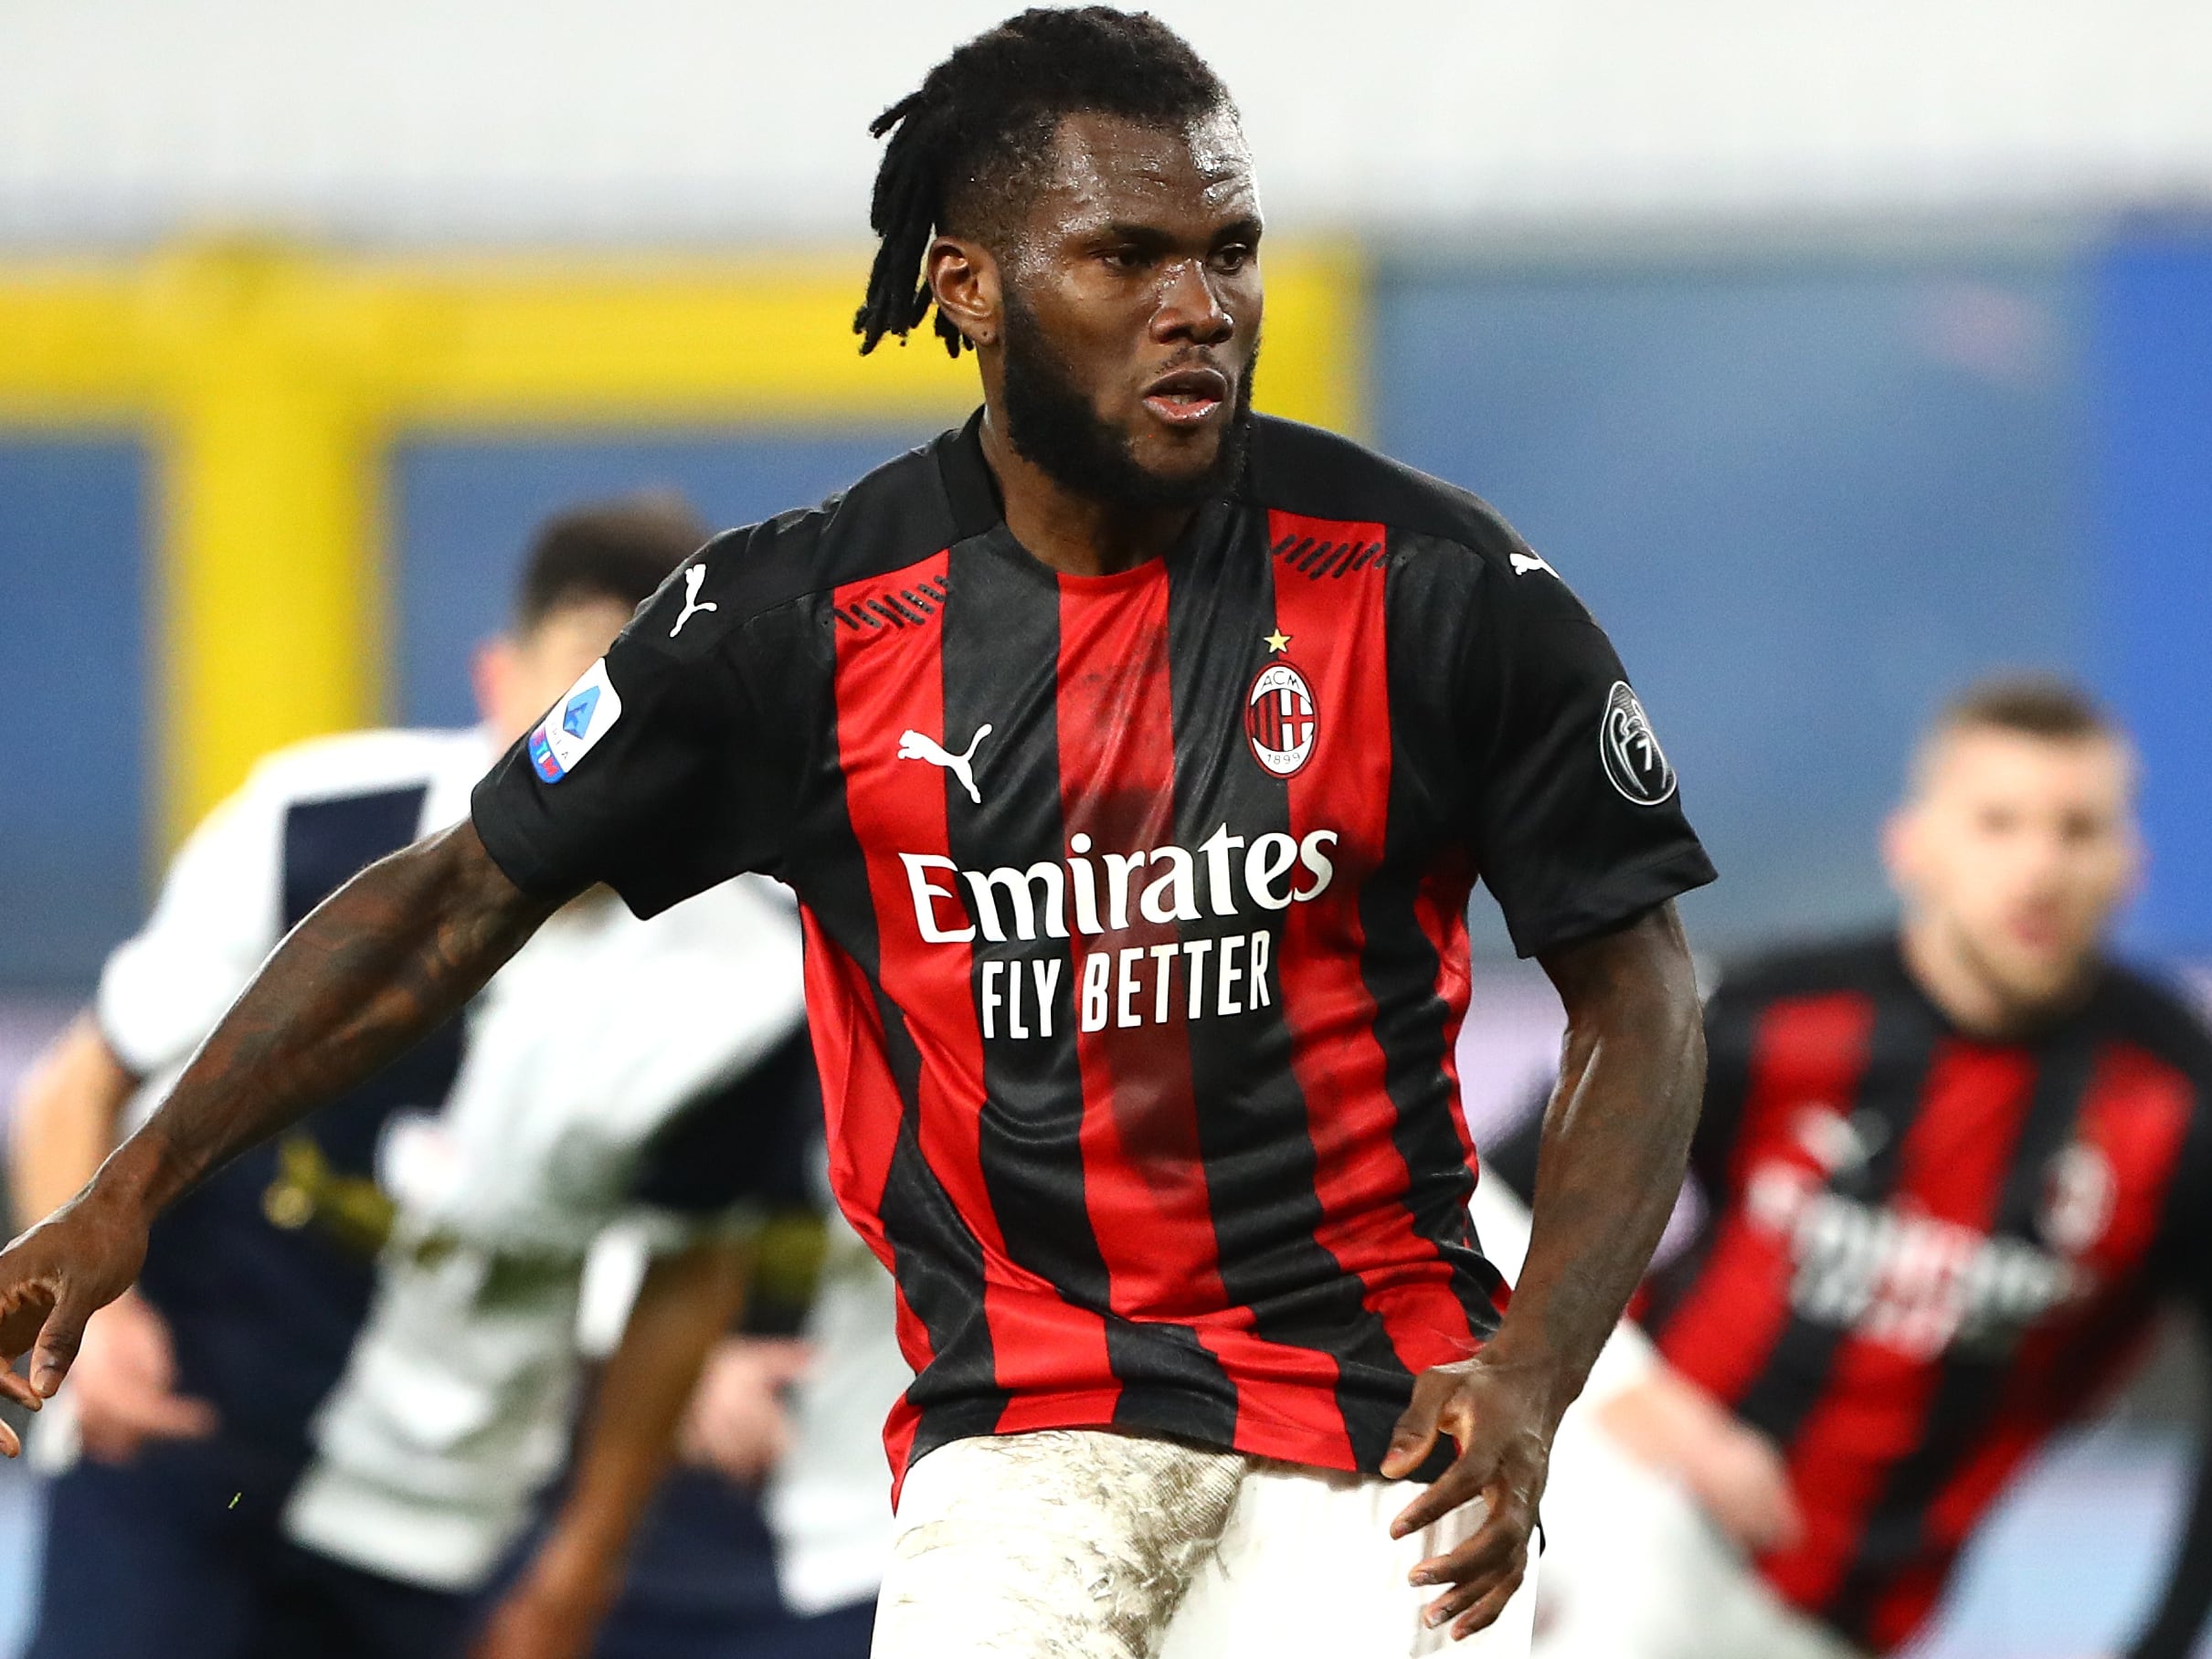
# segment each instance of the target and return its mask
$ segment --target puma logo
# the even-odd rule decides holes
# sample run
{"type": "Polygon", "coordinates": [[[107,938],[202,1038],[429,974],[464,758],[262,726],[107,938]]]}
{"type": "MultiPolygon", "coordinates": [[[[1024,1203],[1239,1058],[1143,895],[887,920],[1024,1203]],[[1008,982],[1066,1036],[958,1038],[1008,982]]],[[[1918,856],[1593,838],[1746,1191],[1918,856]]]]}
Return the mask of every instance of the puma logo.
{"type": "Polygon", "coordinates": [[[694,565],[685,571],[686,596],[683,608],[669,636],[672,639],[678,636],[685,623],[696,613],[716,611],[719,606],[714,602],[699,603],[698,596],[707,574],[704,565],[694,565]]]}
{"type": "Polygon", "coordinates": [[[1557,577],[1557,573],[1541,555],[1515,552],[1509,555],[1509,561],[1516,576],[1523,576],[1537,570],[1542,570],[1557,577]]]}
{"type": "Polygon", "coordinates": [[[901,734],[896,758],[922,760],[953,773],[976,805],[981,806],[981,797],[974,779],[971,764],[978,746],[994,729],[989,723],[978,728],[965,752],[956,755],[949,753],[935,740],[918,731],[908,729],[901,734]]]}

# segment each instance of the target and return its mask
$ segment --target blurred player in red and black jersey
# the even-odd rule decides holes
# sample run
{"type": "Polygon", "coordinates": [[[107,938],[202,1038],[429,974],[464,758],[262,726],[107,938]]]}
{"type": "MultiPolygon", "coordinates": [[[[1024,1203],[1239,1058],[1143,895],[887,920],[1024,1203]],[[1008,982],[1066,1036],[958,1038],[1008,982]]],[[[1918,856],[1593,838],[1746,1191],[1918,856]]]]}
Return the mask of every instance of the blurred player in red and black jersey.
{"type": "MultiPolygon", "coordinates": [[[[2095,1405],[2136,1357],[2164,1305],[2212,1300],[2212,1039],[2175,996],[2110,959],[2106,936],[2141,868],[2130,744],[2084,695],[2058,682],[1985,682],[1949,708],[1924,742],[1883,849],[1904,913],[1895,932],[1772,957],[1728,973],[1709,1004],[1709,1083],[1691,1166],[1706,1215],[1692,1246],[1654,1283],[1645,1322],[1665,1363],[1590,1412],[1608,1446],[1562,1453],[1548,1516],[1589,1578],[1563,1570],[1543,1654],[1787,1658],[1893,1651],[1922,1626],[1979,1520],[2053,1432],[2095,1405]],[[1747,1428],[1772,1449],[1767,1471],[1740,1467],[1747,1428]],[[1740,1465],[1727,1481],[1699,1464],[1726,1457],[1740,1465]]],[[[2132,1651],[2137,1659],[2188,1654],[2212,1593],[2212,1483],[2163,1607],[2132,1651]]],[[[1495,1160],[1508,1180],[1525,1181],[1531,1136],[1523,1134],[1495,1160]]]]}

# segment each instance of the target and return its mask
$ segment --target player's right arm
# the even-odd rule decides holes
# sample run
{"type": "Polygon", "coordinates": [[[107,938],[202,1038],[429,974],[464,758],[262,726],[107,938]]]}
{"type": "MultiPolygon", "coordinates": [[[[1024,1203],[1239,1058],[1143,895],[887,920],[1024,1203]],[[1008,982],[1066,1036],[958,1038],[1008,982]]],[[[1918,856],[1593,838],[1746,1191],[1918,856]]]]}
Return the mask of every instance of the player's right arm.
{"type": "MultiPolygon", "coordinates": [[[[375,863],[331,895],[283,940],[199,1048],[164,1105],[104,1162],[93,1180],[58,1212],[0,1253],[0,1362],[34,1350],[29,1379],[0,1372],[0,1394],[36,1407],[67,1375],[90,1314],[120,1295],[137,1274],[153,1217],[230,1157],[295,1122],[322,1101],[362,1081],[454,1014],[566,900],[599,881],[612,885],[639,914],[647,916],[744,871],[772,867],[785,833],[779,791],[786,730],[760,717],[726,638],[746,614],[732,584],[746,561],[716,559],[724,538],[699,555],[709,572],[703,587],[673,576],[592,670],[476,788],[471,819],[375,863]],[[704,618],[685,628],[693,587],[709,596],[704,618]]],[[[556,1009],[547,1036],[560,1038],[556,1009]]]]}
{"type": "Polygon", "coordinates": [[[524,893],[495,862],[466,821],[372,865],[322,903],[283,941],[199,1049],[163,1106],[106,1159],[85,1189],[0,1254],[0,1360],[12,1361],[36,1342],[30,1377],[0,1376],[0,1391],[30,1406],[55,1393],[77,1353],[88,1317],[127,1289],[141,1267],[150,1224],[162,1210],[231,1157],[298,1120],[321,1101],[365,1078],[458,1011],[567,896],[524,893]]]}

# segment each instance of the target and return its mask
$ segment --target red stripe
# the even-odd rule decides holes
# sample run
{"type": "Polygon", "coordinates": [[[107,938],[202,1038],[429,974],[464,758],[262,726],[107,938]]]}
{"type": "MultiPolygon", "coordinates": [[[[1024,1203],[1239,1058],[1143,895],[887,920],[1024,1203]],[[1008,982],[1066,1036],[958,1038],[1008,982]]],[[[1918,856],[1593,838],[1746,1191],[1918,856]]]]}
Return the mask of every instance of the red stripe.
{"type": "MultiPolygon", "coordinates": [[[[1793,1488],[1805,1498],[1805,1533],[1797,1548],[1761,1562],[1764,1575],[1784,1599],[1802,1608],[1822,1607],[1836,1593],[1857,1554],[1865,1525],[1893,1464],[1917,1448],[1943,1371],[1939,1363],[1906,1332],[1872,1330],[1864,1321],[1840,1342],[1821,1395],[1786,1453],[1793,1488]]],[[[2028,1051],[1949,1040],[1938,1047],[1920,1107],[1899,1150],[1899,1173],[1889,1209],[1901,1217],[1953,1225],[1982,1236],[1993,1227],[2032,1096],[2037,1064],[2028,1051]]],[[[1915,1305],[1938,1298],[1937,1288],[1924,1285],[1910,1297],[1915,1305]]]]}
{"type": "Polygon", "coordinates": [[[1069,943],[1085,1110],[1081,1133],[1086,1206],[1106,1271],[1112,1308],[1131,1318],[1199,1318],[1226,1306],[1200,1149],[1185,1033],[1185,998],[1170,983],[1167,1020],[1156,1021],[1159,960],[1141,957],[1143,1024],[1123,1028],[1110,997],[1105,1024],[1094,1030],[1085,1016],[1085,966],[1095,954],[1118,978],[1118,953],[1177,942],[1173,925],[1146,921],[1136,903],[1146,880],[1140,872],[1127,877],[1127,927],[1115,931],[1106,854],[1132,854],[1172,841],[1174,748],[1164,566],[1155,564],[1102,583],[1062,581],[1056,721],[1064,830],[1091,872],[1100,935],[1083,932],[1078,903],[1069,943]]]}
{"type": "MultiPolygon", "coordinates": [[[[1310,688],[1319,729],[1306,765],[1287,781],[1291,836],[1330,860],[1334,876],[1323,892],[1282,912],[1277,972],[1283,1015],[1292,1035],[1292,1065],[1307,1105],[1321,1218],[1315,1236],[1344,1269],[1361,1279],[1364,1303],[1381,1321],[1400,1362],[1413,1372],[1468,1355],[1476,1344],[1453,1284],[1451,1268],[1433,1243],[1418,1235],[1405,1201],[1411,1176],[1393,1138],[1398,1115],[1388,1091],[1386,1057],[1376,1032],[1377,1007],[1361,971],[1366,942],[1359,895],[1384,856],[1392,767],[1384,565],[1380,560],[1345,579],[1319,582],[1274,561],[1276,630],[1290,637],[1288,650],[1272,660],[1295,663],[1310,688]]],[[[1308,537],[1368,547],[1383,540],[1381,524],[1329,523],[1271,512],[1270,544],[1308,537]]],[[[1279,746],[1291,746],[1298,722],[1286,689],[1278,709],[1279,746]]],[[[1294,895],[1316,881],[1303,863],[1294,868],[1294,895]]]]}
{"type": "Polygon", "coordinates": [[[1157,1020],[1158,963],[1141,957],[1140,1024],[1123,1028],[1112,1012],[1102,1028],[1085,1030],[1080,1005],[1086,957],[1177,943],[1177,927],[1146,921],[1135,902],[1145,878],[1131,877],[1127,926],[1113,931],[1105,854],[1138,852],[1174,841],[1174,738],[1171,682],[1167,654],[1169,591],[1165,566],[1154,564],[1113,579],[1062,579],[1058,723],[1064,830],[1087,837],[1105,935],[1071,938],[1078,1000],[1078,1053],[1085,1091],[1084,1147],[1086,1203],[1107,1269],[1113,1308],[1129,1317],[1187,1321],[1237,1389],[1236,1444],[1332,1466],[1351,1467],[1350,1443],[1332,1398],[1339,1372],[1328,1356],[1258,1338],[1250,1308],[1231,1305],[1222,1282],[1189,1063],[1187,997],[1181,970],[1173,971],[1165,1020],[1157,1020]]]}
{"type": "MultiPolygon", "coordinates": [[[[979,1144],[979,1115],[985,1098],[981,1038],[972,997],[972,954],[965,944],[924,941],[903,852],[949,858],[945,771],[934,766],[896,757],[901,733],[914,729],[958,753],[972,734],[943,732],[943,629],[924,626],[882,633],[839,630],[836,692],[840,751],[849,815],[863,852],[877,925],[879,984],[904,1019],[920,1054],[918,1137],[924,1158],[983,1249],[983,1314],[991,1336],[996,1382],[1017,1397],[999,1423],[1001,1432],[1036,1425],[1028,1417],[1044,1407],[1019,1397],[1068,1392],[1107,1376],[1103,1318],[1068,1305],[1053,1287],[1011,1262],[982,1173],[979,1144]]],[[[833,604],[849,607],[888,586],[943,580],[942,555],[920,566],[836,590],[833,604]]],[[[955,929],[965,922],[958,901],[937,900],[940,925],[955,929]]],[[[1065,1398],[1045,1413],[1055,1421],[1067,1422],[1065,1398]]],[[[958,879],[947,870],[936,878],[949,889],[958,879]]]]}
{"type": "Polygon", "coordinates": [[[1922,1531],[1934,1559],[1900,1579],[1873,1610],[1869,1632],[1885,1647],[1900,1643],[1926,1621],[1956,1553],[2025,1459],[2129,1368],[2149,1334],[2157,1304],[2142,1274],[2195,1104],[2195,1093],[2186,1077],[2133,1045],[2118,1045],[2101,1053],[2083,1106],[2076,1139],[2103,1154],[2117,1181],[2111,1217],[2103,1233],[2079,1260],[2095,1276],[2089,1301],[2029,1334],[2015,1358],[2004,1399],[1982,1438],[1931,1504],[1922,1531]]]}
{"type": "Polygon", "coordinates": [[[1709,1196],[1722,1217],[1709,1256],[1692,1290],[1667,1325],[1660,1346],[1668,1360],[1726,1404],[1736,1405],[1763,1370],[1790,1320],[1791,1255],[1787,1240],[1751,1222],[1744,1199],[1752,1171],[1782,1165],[1817,1185],[1825,1176],[1796,1136],[1796,1112],[1812,1103],[1847,1111],[1858,1093],[1868,1055],[1874,1006],[1864,995],[1847,992],[1777,1002],[1763,1011],[1755,1032],[1742,1121],[1730,1173],[1730,1192],[1709,1196]]]}

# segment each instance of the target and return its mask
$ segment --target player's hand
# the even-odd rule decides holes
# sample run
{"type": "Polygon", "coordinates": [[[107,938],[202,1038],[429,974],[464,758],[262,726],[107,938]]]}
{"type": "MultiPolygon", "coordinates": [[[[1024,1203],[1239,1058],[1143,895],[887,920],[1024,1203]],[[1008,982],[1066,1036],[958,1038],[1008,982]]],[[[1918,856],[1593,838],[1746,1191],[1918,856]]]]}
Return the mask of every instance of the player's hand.
{"type": "Polygon", "coordinates": [[[100,1462],[121,1464],[134,1458],[147,1441],[199,1439],[213,1434],[218,1423],[209,1402],[176,1393],[175,1353],[168,1326],[159,1313],[135,1292],[126,1292],[89,1320],[69,1381],[85,1454],[100,1462]]]}
{"type": "MultiPolygon", "coordinates": [[[[58,1389],[77,1357],[90,1315],[119,1297],[134,1281],[144,1258],[147,1242],[146,1221],[132,1200],[110,1195],[97,1183],[0,1252],[0,1364],[9,1368],[28,1349],[33,1356],[28,1378],[0,1369],[0,1395],[35,1410],[58,1389]]],[[[0,1424],[0,1451],[13,1457],[20,1449],[16,1436],[0,1424]]]]}
{"type": "Polygon", "coordinates": [[[1551,1406],[1554,1375],[1549,1368],[1494,1362],[1481,1356],[1432,1368],[1416,1379],[1411,1405],[1400,1419],[1381,1469],[1386,1478],[1404,1478],[1425,1460],[1440,1434],[1451,1436],[1459,1448],[1455,1460],[1392,1524],[1393,1537],[1407,1537],[1480,1496],[1487,1511],[1476,1531],[1455,1549],[1418,1562],[1410,1578],[1416,1586],[1447,1585],[1453,1587],[1424,1611],[1429,1628],[1453,1619],[1452,1638],[1458,1641],[1493,1623],[1523,1580],[1557,1420],[1551,1406]]]}
{"type": "Polygon", "coordinates": [[[802,1376],[811,1360],[809,1345],[796,1339],[736,1337],[724,1339],[710,1352],[679,1431],[679,1453],[686,1463],[713,1469],[740,1485],[758,1485],[788,1452],[793,1433],[784,1399],[785,1390],[802,1376]]]}
{"type": "Polygon", "coordinates": [[[1803,1535],[1804,1522],[1783,1457],[1770,1440],[1742,1423],[1695,1383],[1664,1365],[1648,1377],[1593,1408],[1597,1426],[1639,1461],[1680,1481],[1723,1533],[1749,1556],[1793,1547],[1803,1535]]]}
{"type": "Polygon", "coordinates": [[[470,1652],[470,1659],[581,1659],[592,1650],[599,1629],[618,1598],[622,1580],[621,1573],[603,1551],[573,1546],[556,1534],[491,1613],[470,1652]]]}

